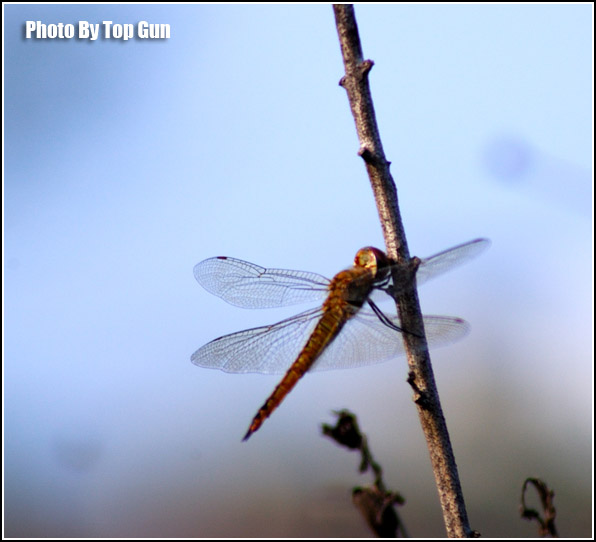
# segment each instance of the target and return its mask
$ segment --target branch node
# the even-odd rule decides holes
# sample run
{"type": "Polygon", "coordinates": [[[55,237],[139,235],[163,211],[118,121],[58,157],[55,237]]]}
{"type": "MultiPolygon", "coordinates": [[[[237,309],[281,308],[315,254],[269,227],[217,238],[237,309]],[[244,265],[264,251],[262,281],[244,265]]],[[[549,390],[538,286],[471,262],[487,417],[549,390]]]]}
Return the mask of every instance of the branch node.
{"type": "Polygon", "coordinates": [[[362,78],[366,77],[371,70],[374,65],[374,61],[367,59],[362,62],[359,67],[360,75],[361,79],[362,78]]]}
{"type": "Polygon", "coordinates": [[[374,165],[374,164],[378,163],[378,159],[368,146],[369,145],[362,145],[358,151],[358,155],[361,156],[366,163],[374,165]]]}
{"type": "Polygon", "coordinates": [[[420,389],[416,383],[416,376],[414,371],[409,371],[407,381],[413,389],[415,395],[413,400],[419,407],[425,410],[431,410],[431,402],[428,393],[420,389]]]}
{"type": "Polygon", "coordinates": [[[357,154],[362,157],[365,162],[370,165],[379,168],[384,168],[388,169],[391,162],[387,161],[383,155],[376,151],[374,143],[368,142],[363,142],[360,147],[357,154]]]}

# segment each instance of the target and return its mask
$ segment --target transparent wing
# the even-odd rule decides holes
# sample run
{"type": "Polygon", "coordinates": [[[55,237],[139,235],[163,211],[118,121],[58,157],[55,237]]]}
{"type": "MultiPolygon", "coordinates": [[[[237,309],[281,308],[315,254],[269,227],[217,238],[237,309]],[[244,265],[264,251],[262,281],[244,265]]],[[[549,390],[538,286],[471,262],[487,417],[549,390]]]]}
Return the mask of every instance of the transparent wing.
{"type": "MultiPolygon", "coordinates": [[[[328,293],[329,279],[312,272],[277,269],[269,269],[244,261],[228,257],[217,257],[202,261],[194,267],[194,277],[206,290],[233,305],[245,308],[271,308],[316,301],[322,301],[328,293]]],[[[441,252],[428,258],[421,260],[416,276],[418,285],[453,268],[466,262],[476,256],[491,244],[487,239],[477,239],[441,252]]],[[[392,292],[392,287],[382,289],[392,292]]]]}
{"type": "Polygon", "coordinates": [[[416,275],[417,286],[428,280],[467,262],[478,255],[490,246],[490,241],[487,239],[480,238],[469,242],[456,246],[424,259],[422,259],[416,275]]]}
{"type": "Polygon", "coordinates": [[[322,309],[312,309],[272,325],[253,328],[223,336],[208,343],[196,351],[191,357],[192,363],[201,367],[214,368],[233,373],[252,373],[275,374],[284,373],[296,359],[315,327],[322,314],[322,309]]]}
{"type": "Polygon", "coordinates": [[[194,276],[201,286],[211,293],[236,306],[253,309],[278,307],[313,301],[322,301],[328,293],[329,280],[322,276],[311,272],[276,269],[269,269],[244,261],[228,257],[217,257],[202,261],[194,267],[194,276]]]}
{"type": "MultiPolygon", "coordinates": [[[[491,245],[488,239],[479,238],[446,250],[427,258],[421,260],[416,275],[417,284],[418,286],[430,279],[440,275],[456,267],[465,263],[478,255],[491,245]]],[[[381,303],[395,297],[409,282],[409,275],[404,274],[402,265],[397,265],[397,275],[403,277],[403,282],[394,283],[392,273],[390,273],[388,281],[383,281],[377,285],[371,294],[371,299],[376,303],[381,303]]]]}
{"type": "MultiPolygon", "coordinates": [[[[363,309],[354,317],[347,322],[336,339],[329,346],[315,363],[310,370],[315,371],[355,367],[379,363],[405,355],[405,351],[401,333],[387,326],[371,311],[363,309]]],[[[464,337],[469,331],[469,324],[458,317],[424,315],[423,319],[428,344],[430,348],[448,345],[464,337]]],[[[402,328],[398,316],[387,317],[393,325],[402,328]]]]}
{"type": "MultiPolygon", "coordinates": [[[[251,373],[280,374],[286,372],[294,362],[313,331],[323,312],[316,308],[275,324],[246,330],[221,337],[203,346],[192,355],[191,359],[194,364],[203,367],[214,368],[233,373],[251,373]]],[[[384,324],[373,312],[363,309],[350,319],[312,367],[312,371],[354,367],[382,362],[404,354],[404,347],[400,333],[384,324]]],[[[440,316],[424,316],[424,323],[429,346],[439,346],[451,343],[463,337],[468,331],[468,324],[459,318],[440,316]]],[[[395,325],[400,327],[399,317],[387,318],[395,325]]]]}

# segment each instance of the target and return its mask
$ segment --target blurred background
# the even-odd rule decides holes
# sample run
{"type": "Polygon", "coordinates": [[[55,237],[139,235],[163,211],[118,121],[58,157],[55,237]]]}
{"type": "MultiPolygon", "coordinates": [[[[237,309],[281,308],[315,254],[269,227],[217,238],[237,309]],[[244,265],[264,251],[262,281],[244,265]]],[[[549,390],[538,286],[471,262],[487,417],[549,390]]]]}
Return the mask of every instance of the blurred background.
{"type": "MultiPolygon", "coordinates": [[[[345,91],[337,84],[344,72],[331,6],[4,5],[4,35],[4,535],[11,537],[365,537],[371,534],[351,502],[351,486],[372,483],[371,476],[357,474],[358,458],[320,436],[320,424],[333,421],[332,410],[347,407],[354,411],[390,486],[408,499],[400,514],[413,537],[441,537],[445,533],[428,455],[411,397],[405,360],[357,369],[307,375],[257,434],[241,443],[250,420],[280,379],[274,376],[228,374],[192,366],[190,356],[199,346],[222,334],[273,322],[304,309],[249,311],[233,307],[204,291],[193,279],[192,266],[209,256],[228,255],[273,267],[310,270],[329,277],[351,264],[355,252],[364,245],[384,246],[345,91]],[[170,23],[169,40],[25,40],[26,21],[61,22],[170,23]]],[[[424,286],[420,293],[424,313],[461,316],[473,327],[467,339],[432,353],[436,377],[453,443],[472,527],[487,537],[533,537],[537,528],[518,518],[519,496],[525,477],[541,477],[555,492],[559,533],[569,538],[592,535],[593,313],[592,192],[593,131],[592,5],[357,5],[356,11],[365,57],[375,61],[370,81],[384,148],[392,166],[411,254],[424,257],[479,236],[491,238],[493,247],[476,260],[424,286]]]]}

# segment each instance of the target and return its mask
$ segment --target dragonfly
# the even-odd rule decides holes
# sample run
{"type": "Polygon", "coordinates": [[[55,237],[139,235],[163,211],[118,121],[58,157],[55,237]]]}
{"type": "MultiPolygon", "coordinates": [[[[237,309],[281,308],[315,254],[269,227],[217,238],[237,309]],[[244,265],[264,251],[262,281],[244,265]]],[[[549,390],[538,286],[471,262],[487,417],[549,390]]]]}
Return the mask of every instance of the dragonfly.
{"type": "MultiPolygon", "coordinates": [[[[412,258],[409,266],[392,262],[385,253],[373,247],[362,248],[356,254],[353,266],[340,272],[330,279],[312,272],[267,268],[234,258],[221,256],[204,260],[194,267],[194,276],[203,288],[234,306],[251,309],[271,308],[316,301],[318,306],[270,325],[253,328],[220,337],[204,345],[192,354],[191,362],[200,367],[216,369],[231,373],[285,374],[280,382],[255,415],[243,440],[247,440],[273,412],[306,372],[354,367],[386,361],[405,354],[402,333],[412,333],[403,329],[398,315],[385,314],[378,305],[379,300],[394,299],[415,281],[419,285],[473,258],[489,246],[488,239],[480,238],[454,247],[424,259],[412,258]]],[[[468,323],[458,317],[425,315],[423,321],[427,343],[432,347],[446,345],[462,338],[469,330],[468,323]]]]}

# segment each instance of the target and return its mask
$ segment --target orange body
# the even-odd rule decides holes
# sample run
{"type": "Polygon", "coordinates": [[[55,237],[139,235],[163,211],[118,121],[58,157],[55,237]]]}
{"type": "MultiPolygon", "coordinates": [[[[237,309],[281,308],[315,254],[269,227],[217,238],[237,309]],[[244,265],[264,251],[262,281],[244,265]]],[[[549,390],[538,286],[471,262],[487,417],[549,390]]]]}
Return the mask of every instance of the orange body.
{"type": "Polygon", "coordinates": [[[323,305],[323,314],[299,355],[273,392],[256,414],[243,440],[247,440],[263,423],[293,388],[301,377],[307,372],[327,347],[337,336],[348,319],[355,315],[366,300],[372,289],[379,270],[386,263],[378,261],[384,254],[376,249],[367,248],[360,250],[356,256],[354,267],[340,272],[334,277],[329,285],[329,294],[323,305]]]}

